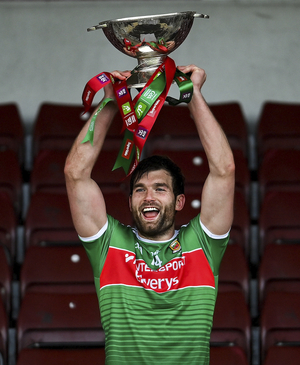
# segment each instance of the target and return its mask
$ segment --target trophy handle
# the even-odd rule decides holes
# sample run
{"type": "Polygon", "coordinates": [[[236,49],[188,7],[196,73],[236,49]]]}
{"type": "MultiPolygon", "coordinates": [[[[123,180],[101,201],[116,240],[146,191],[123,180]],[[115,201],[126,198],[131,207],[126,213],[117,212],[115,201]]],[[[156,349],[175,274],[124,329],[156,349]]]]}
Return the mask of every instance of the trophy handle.
{"type": "Polygon", "coordinates": [[[194,16],[194,18],[207,18],[208,20],[209,16],[209,15],[204,14],[200,14],[196,13],[192,16],[194,16]]]}
{"type": "Polygon", "coordinates": [[[99,24],[95,26],[93,26],[87,29],[88,33],[90,31],[93,31],[99,29],[106,28],[108,25],[106,23],[103,23],[99,24]]]}

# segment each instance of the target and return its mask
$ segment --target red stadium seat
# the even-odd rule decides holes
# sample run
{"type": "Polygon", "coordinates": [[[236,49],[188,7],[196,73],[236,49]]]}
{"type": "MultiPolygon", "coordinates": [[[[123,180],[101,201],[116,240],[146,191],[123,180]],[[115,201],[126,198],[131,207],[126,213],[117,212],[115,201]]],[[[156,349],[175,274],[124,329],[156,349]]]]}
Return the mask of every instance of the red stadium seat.
{"type": "Polygon", "coordinates": [[[210,365],[246,365],[250,364],[247,360],[247,359],[244,352],[240,347],[232,346],[214,346],[216,347],[211,347],[210,352],[210,365]]]}
{"type": "Polygon", "coordinates": [[[104,333],[101,324],[97,297],[96,293],[26,293],[22,301],[17,324],[17,329],[18,351],[30,347],[67,347],[90,346],[103,346],[104,342],[104,333]]]}
{"type": "MultiPolygon", "coordinates": [[[[64,170],[65,162],[69,151],[57,150],[41,150],[36,158],[31,176],[30,186],[32,194],[38,191],[57,193],[66,193],[66,188],[64,170]]],[[[112,170],[117,156],[118,150],[111,151],[103,150],[93,169],[92,177],[101,187],[102,191],[116,191],[122,189],[128,191],[127,184],[128,186],[128,179],[124,180],[126,175],[122,169],[112,170]]]]}
{"type": "MultiPolygon", "coordinates": [[[[34,160],[39,151],[44,149],[57,150],[65,150],[69,151],[75,139],[86,122],[90,113],[81,116],[84,108],[80,105],[74,105],[58,103],[43,103],[40,107],[34,126],[33,141],[33,154],[34,160]]],[[[122,129],[121,118],[117,114],[108,133],[104,148],[120,146],[121,142],[121,127],[122,129]]]]}
{"type": "Polygon", "coordinates": [[[0,151],[0,191],[6,192],[9,196],[12,202],[16,215],[19,216],[22,210],[22,182],[23,184],[21,168],[15,152],[11,150],[6,150],[4,151],[0,151]]]}
{"type": "Polygon", "coordinates": [[[9,103],[5,104],[0,104],[0,148],[3,152],[3,150],[10,150],[14,151],[17,157],[20,164],[24,162],[23,160],[24,156],[24,130],[21,118],[17,104],[13,103],[9,103]]]}
{"type": "Polygon", "coordinates": [[[10,259],[4,247],[0,246],[0,296],[7,312],[8,313],[10,313],[11,305],[11,295],[12,273],[12,269],[10,259]]]}
{"type": "MultiPolygon", "coordinates": [[[[198,134],[193,120],[190,115],[189,109],[185,106],[175,106],[164,105],[159,114],[149,136],[147,148],[149,155],[153,149],[171,149],[175,150],[186,149],[201,149],[203,148],[199,140],[198,134]]],[[[247,132],[247,126],[240,105],[235,102],[230,103],[216,104],[210,106],[211,110],[222,127],[227,137],[232,148],[241,150],[247,156],[248,141],[247,132]]]]}
{"type": "Polygon", "coordinates": [[[300,143],[300,103],[273,102],[269,101],[263,104],[258,123],[257,136],[258,159],[261,161],[266,152],[271,149],[299,149],[300,143]]]}
{"type": "Polygon", "coordinates": [[[32,196],[26,217],[25,226],[25,242],[27,248],[32,245],[38,245],[45,246],[61,244],[79,244],[80,242],[74,227],[69,206],[68,198],[66,194],[54,194],[38,192],[32,196]]]}
{"type": "Polygon", "coordinates": [[[243,293],[236,291],[231,292],[220,292],[217,298],[211,335],[211,345],[228,346],[236,346],[241,348],[249,361],[251,354],[251,323],[250,312],[243,293]]]}
{"type": "Polygon", "coordinates": [[[267,194],[263,202],[260,214],[259,221],[260,245],[260,251],[262,255],[266,245],[271,243],[284,244],[288,243],[292,244],[300,242],[300,192],[290,192],[280,191],[276,192],[274,191],[267,194]]]}
{"type": "Polygon", "coordinates": [[[90,365],[105,365],[105,352],[104,348],[89,348],[67,349],[32,349],[26,348],[21,351],[18,357],[17,361],[17,365],[42,365],[81,365],[87,363],[90,365]]]}
{"type": "Polygon", "coordinates": [[[249,290],[250,274],[248,262],[246,258],[245,253],[242,247],[237,244],[229,244],[226,249],[225,253],[220,266],[219,279],[219,292],[238,291],[243,293],[245,297],[247,303],[249,303],[249,290]]]}
{"type": "Polygon", "coordinates": [[[265,360],[263,364],[264,365],[283,365],[287,364],[292,365],[299,365],[300,353],[300,346],[274,346],[269,349],[265,360]]]}
{"type": "Polygon", "coordinates": [[[72,246],[50,247],[30,246],[27,251],[21,268],[20,283],[21,296],[24,297],[25,293],[30,292],[61,292],[65,293],[76,292],[95,292],[94,282],[94,278],[91,266],[83,246],[72,246]]]}
{"type": "Polygon", "coordinates": [[[300,191],[300,171],[299,167],[300,155],[300,150],[291,150],[274,149],[266,151],[259,170],[259,183],[260,201],[262,202],[266,194],[270,191],[300,191]]]}
{"type": "MultiPolygon", "coordinates": [[[[68,198],[66,194],[61,194],[38,192],[32,196],[26,218],[25,225],[25,237],[26,247],[33,245],[47,246],[56,245],[68,245],[81,244],[74,227],[71,215],[68,198]]],[[[129,207],[128,198],[125,193],[121,191],[104,193],[107,209],[107,213],[120,220],[124,224],[132,224],[132,216],[129,207]]]]}
{"type": "MultiPolygon", "coordinates": [[[[234,212],[234,218],[230,233],[230,242],[231,244],[235,243],[241,246],[245,252],[247,258],[249,255],[249,245],[250,225],[250,221],[248,208],[244,196],[238,192],[235,193],[234,212]]],[[[200,212],[201,206],[201,189],[187,187],[185,194],[186,198],[185,206],[182,211],[176,213],[176,228],[178,229],[182,225],[186,224],[200,212]]]]}
{"type": "MultiPolygon", "coordinates": [[[[152,151],[152,154],[159,155],[166,155],[174,161],[181,169],[185,177],[185,186],[194,185],[202,188],[209,172],[209,168],[207,158],[205,152],[201,150],[183,149],[185,150],[170,150],[166,149],[156,149],[152,151]]],[[[250,175],[247,161],[241,150],[233,150],[234,154],[236,169],[236,190],[243,193],[248,204],[250,197],[250,175]]]]}
{"type": "Polygon", "coordinates": [[[300,293],[290,292],[284,292],[274,291],[267,294],[261,313],[261,319],[260,323],[261,333],[261,346],[262,360],[263,362],[269,349],[273,346],[282,346],[295,345],[300,346],[300,293]]]}
{"type": "Polygon", "coordinates": [[[0,203],[1,207],[0,214],[0,244],[6,251],[7,255],[9,255],[9,259],[14,260],[16,251],[16,245],[17,225],[17,221],[13,205],[8,195],[4,192],[0,192],[0,203]]]}
{"type": "Polygon", "coordinates": [[[9,327],[8,320],[8,316],[1,298],[0,296],[0,363],[6,364],[8,359],[8,325],[9,327]]]}
{"type": "Polygon", "coordinates": [[[262,304],[266,295],[271,291],[292,292],[300,292],[300,267],[299,263],[300,253],[300,245],[298,244],[291,245],[291,244],[280,245],[274,244],[270,244],[265,247],[264,255],[263,254],[259,268],[258,282],[259,284],[259,292],[260,304],[262,304]]]}

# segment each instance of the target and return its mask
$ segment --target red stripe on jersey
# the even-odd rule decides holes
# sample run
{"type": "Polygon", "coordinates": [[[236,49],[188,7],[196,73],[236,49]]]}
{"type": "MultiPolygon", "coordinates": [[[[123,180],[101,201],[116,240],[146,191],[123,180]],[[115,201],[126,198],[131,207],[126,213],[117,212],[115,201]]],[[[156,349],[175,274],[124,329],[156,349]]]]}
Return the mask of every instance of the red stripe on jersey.
{"type": "Polygon", "coordinates": [[[135,253],[114,247],[110,247],[107,256],[100,278],[100,289],[109,285],[122,285],[140,287],[160,293],[166,292],[172,290],[178,290],[187,287],[191,287],[208,286],[215,287],[215,282],[213,273],[202,249],[198,249],[190,252],[183,253],[181,258],[175,258],[170,261],[159,269],[155,270],[150,269],[143,260],[136,260],[135,253]]]}

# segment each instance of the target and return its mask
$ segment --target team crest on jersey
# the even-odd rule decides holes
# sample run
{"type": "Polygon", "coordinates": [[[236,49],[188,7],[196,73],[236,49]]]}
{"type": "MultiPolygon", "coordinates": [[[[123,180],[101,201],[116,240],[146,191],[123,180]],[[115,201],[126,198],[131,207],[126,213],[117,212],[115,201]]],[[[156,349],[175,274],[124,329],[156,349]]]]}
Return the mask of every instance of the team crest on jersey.
{"type": "Polygon", "coordinates": [[[176,253],[180,251],[181,250],[181,246],[178,240],[176,240],[172,242],[169,247],[170,247],[170,249],[174,252],[172,253],[176,253]]]}

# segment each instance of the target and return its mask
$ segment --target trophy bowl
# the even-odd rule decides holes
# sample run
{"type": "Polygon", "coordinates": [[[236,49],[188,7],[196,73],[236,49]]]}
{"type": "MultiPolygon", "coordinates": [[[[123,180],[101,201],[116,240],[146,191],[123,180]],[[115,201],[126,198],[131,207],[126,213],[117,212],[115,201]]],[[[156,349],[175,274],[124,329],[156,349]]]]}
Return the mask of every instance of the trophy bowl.
{"type": "Polygon", "coordinates": [[[181,45],[188,35],[193,24],[194,18],[209,18],[209,15],[199,14],[193,11],[182,12],[156,15],[133,17],[104,21],[95,26],[88,28],[88,31],[102,29],[105,35],[114,47],[123,53],[131,57],[137,58],[138,64],[132,71],[132,75],[127,81],[128,87],[139,88],[144,86],[158,67],[162,64],[167,56],[181,45]]]}

